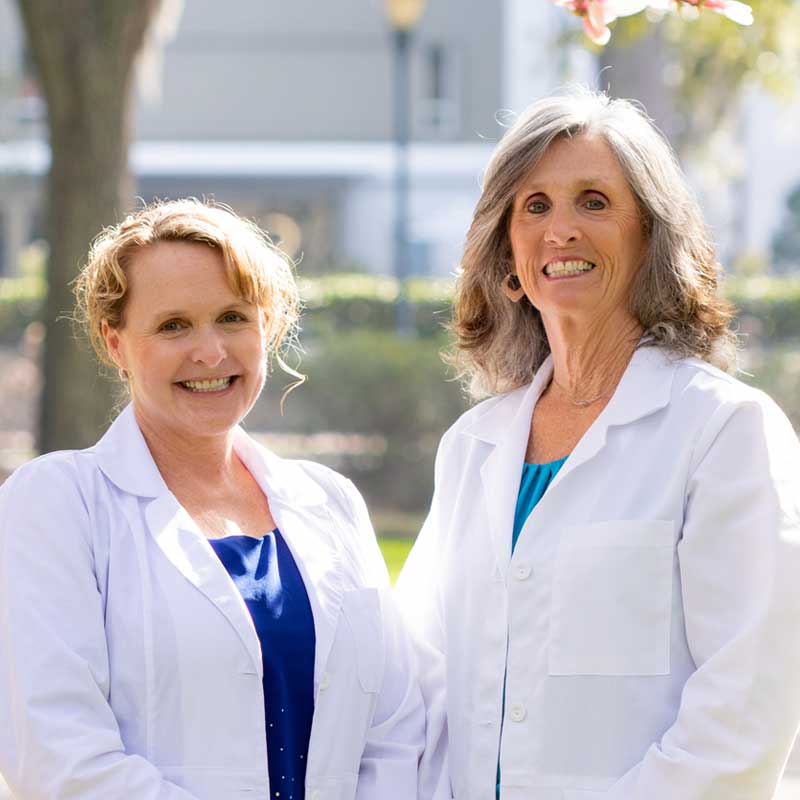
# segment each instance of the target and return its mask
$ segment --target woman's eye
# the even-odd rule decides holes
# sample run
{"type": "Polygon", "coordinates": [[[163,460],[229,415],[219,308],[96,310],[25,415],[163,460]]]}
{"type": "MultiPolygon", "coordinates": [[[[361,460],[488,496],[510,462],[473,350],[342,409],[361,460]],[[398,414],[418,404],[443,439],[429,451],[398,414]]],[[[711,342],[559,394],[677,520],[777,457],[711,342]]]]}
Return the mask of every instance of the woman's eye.
{"type": "Polygon", "coordinates": [[[160,327],[160,331],[169,333],[174,332],[180,331],[183,327],[183,323],[177,320],[171,320],[166,322],[160,327]]]}
{"type": "Polygon", "coordinates": [[[602,210],[606,208],[606,203],[601,199],[596,197],[587,199],[586,203],[586,207],[591,210],[602,210]]]}
{"type": "Polygon", "coordinates": [[[239,322],[244,321],[244,316],[237,312],[228,312],[221,318],[225,322],[239,322]]]}
{"type": "Polygon", "coordinates": [[[526,209],[529,213],[538,214],[544,213],[547,209],[547,205],[544,201],[540,200],[532,200],[527,205],[526,209]]]}

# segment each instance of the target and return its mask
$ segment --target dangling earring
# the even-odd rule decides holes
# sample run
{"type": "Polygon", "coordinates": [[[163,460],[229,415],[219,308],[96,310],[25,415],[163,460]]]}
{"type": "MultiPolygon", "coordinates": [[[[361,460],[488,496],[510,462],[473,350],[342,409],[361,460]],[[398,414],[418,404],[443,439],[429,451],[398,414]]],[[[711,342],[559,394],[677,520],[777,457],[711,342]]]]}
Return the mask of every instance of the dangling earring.
{"type": "Polygon", "coordinates": [[[508,299],[515,303],[520,301],[525,294],[524,290],[521,286],[518,276],[513,273],[508,273],[501,283],[501,289],[508,299]]]}

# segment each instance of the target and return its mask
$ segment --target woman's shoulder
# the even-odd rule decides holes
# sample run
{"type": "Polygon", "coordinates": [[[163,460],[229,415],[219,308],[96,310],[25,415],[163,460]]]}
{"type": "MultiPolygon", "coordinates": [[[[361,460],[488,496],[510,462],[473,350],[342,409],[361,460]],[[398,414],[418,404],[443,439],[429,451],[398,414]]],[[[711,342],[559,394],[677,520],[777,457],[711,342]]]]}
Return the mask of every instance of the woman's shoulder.
{"type": "Polygon", "coordinates": [[[69,450],[55,451],[38,456],[15,469],[0,488],[0,497],[6,498],[11,497],[18,499],[32,497],[42,499],[55,493],[69,493],[80,492],[81,485],[85,483],[87,470],[92,470],[94,463],[94,455],[91,449],[85,450],[69,450]]]}
{"type": "Polygon", "coordinates": [[[712,440],[726,428],[737,431],[737,435],[752,439],[756,438],[776,444],[781,443],[796,450],[797,435],[788,417],[773,399],[765,392],[697,358],[687,358],[678,360],[672,390],[672,405],[680,411],[682,418],[694,418],[702,428],[702,432],[698,431],[698,442],[712,440]]]}
{"type": "Polygon", "coordinates": [[[672,393],[674,399],[683,399],[688,402],[701,402],[712,407],[726,406],[732,408],[748,405],[759,406],[769,413],[782,413],[773,399],[765,392],[699,358],[682,358],[677,360],[672,393]]]}
{"type": "Polygon", "coordinates": [[[89,543],[95,511],[96,481],[92,476],[98,474],[91,450],[58,451],[39,456],[16,469],[0,488],[0,542],[12,537],[19,547],[39,547],[58,540],[89,543]]]}

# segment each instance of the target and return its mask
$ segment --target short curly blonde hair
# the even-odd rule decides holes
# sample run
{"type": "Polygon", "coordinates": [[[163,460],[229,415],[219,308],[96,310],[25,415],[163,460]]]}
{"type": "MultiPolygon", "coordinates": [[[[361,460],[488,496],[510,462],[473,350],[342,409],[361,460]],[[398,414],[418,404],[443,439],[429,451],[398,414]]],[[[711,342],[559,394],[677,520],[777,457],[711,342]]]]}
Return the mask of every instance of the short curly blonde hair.
{"type": "Polygon", "coordinates": [[[183,199],[172,201],[156,201],[129,215],[119,225],[106,228],[92,243],[87,262],[75,282],[76,320],[84,326],[90,342],[101,363],[115,369],[102,332],[104,320],[112,329],[124,327],[124,313],[129,287],[127,269],[134,254],[141,248],[160,242],[185,242],[205,244],[219,251],[223,257],[228,283],[235,293],[261,310],[265,324],[269,353],[275,355],[280,368],[297,378],[303,378],[282,360],[281,351],[295,343],[300,304],[291,260],[269,240],[268,236],[255,224],[238,216],[227,206],[197,199],[183,199]]]}

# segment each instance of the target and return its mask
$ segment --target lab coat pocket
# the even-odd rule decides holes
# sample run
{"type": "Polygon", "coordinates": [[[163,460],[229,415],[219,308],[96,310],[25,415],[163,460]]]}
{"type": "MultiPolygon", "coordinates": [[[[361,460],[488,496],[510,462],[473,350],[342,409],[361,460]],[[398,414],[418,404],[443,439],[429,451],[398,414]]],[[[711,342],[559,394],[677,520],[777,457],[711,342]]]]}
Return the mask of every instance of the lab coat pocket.
{"type": "Polygon", "coordinates": [[[552,589],[548,670],[550,675],[664,675],[670,672],[669,652],[674,551],[674,524],[670,521],[648,520],[620,520],[573,526],[565,529],[555,563],[552,589]]]}

